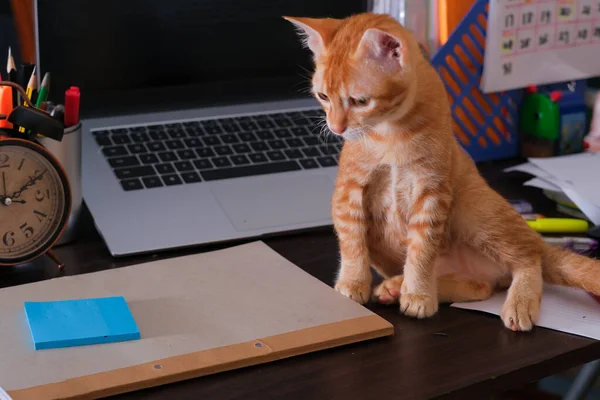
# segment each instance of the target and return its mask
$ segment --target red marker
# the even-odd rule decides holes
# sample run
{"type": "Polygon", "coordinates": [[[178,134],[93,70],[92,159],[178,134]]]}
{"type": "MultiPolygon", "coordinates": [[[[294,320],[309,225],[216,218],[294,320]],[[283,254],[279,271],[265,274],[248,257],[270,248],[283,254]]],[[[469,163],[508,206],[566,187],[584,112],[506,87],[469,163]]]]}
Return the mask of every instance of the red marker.
{"type": "Polygon", "coordinates": [[[64,123],[65,127],[75,126],[79,121],[80,92],[79,88],[75,86],[71,86],[65,93],[64,114],[64,123]]]}

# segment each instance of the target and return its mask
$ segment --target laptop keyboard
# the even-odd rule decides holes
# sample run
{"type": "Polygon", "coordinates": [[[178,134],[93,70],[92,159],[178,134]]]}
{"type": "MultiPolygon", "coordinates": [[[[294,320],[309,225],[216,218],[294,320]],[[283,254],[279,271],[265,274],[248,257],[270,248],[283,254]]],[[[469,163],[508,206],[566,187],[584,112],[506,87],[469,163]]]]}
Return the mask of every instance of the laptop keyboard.
{"type": "Polygon", "coordinates": [[[91,132],[124,190],[128,191],[260,175],[336,166],[341,148],[341,139],[328,135],[326,144],[319,136],[317,124],[325,114],[320,110],[300,111],[164,124],[157,124],[91,132]]]}

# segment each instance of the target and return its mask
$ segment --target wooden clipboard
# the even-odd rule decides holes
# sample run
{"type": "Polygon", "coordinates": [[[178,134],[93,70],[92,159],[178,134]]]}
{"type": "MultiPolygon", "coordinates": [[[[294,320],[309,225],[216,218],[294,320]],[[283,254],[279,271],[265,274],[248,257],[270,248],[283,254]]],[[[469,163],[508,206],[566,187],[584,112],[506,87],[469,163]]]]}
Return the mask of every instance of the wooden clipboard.
{"type": "Polygon", "coordinates": [[[34,283],[0,290],[0,331],[7,332],[0,340],[0,383],[14,399],[93,399],[208,375],[394,334],[393,326],[382,318],[347,298],[292,264],[260,241],[225,250],[164,260],[122,268],[34,283]],[[118,343],[50,350],[33,350],[22,315],[22,301],[39,301],[100,296],[124,295],[143,336],[141,340],[118,343]]]}

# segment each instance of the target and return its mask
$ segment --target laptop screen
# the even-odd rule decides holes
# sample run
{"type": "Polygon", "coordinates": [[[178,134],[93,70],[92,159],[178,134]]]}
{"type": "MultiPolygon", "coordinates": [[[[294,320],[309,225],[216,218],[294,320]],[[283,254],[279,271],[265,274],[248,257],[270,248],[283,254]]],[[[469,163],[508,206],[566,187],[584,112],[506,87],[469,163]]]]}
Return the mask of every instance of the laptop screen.
{"type": "Polygon", "coordinates": [[[65,90],[72,85],[79,86],[82,92],[81,115],[87,117],[219,105],[243,102],[264,101],[306,96],[313,67],[309,51],[303,48],[292,25],[283,19],[282,15],[342,18],[369,9],[370,0],[114,0],[92,1],[70,0],[36,0],[39,77],[49,71],[51,75],[50,101],[62,104],[65,90]]]}

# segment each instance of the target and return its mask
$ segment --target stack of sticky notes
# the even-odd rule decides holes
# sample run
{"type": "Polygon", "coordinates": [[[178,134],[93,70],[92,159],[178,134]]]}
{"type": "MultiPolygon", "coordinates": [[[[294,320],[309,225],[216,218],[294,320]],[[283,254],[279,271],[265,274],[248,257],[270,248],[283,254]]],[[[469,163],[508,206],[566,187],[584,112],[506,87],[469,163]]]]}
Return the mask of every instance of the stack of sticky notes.
{"type": "Polygon", "coordinates": [[[25,302],[24,307],[34,345],[36,350],[116,342],[139,339],[141,334],[124,298],[120,297],[97,298],[40,302],[25,302]]]}

